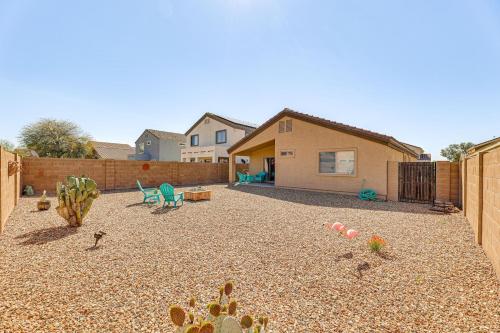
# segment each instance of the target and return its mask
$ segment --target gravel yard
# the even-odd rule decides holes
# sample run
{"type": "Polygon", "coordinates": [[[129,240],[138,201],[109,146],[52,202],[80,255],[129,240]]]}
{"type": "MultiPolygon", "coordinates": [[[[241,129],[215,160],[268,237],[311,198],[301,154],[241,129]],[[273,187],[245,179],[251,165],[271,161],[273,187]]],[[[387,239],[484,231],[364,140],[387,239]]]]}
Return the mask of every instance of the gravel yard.
{"type": "Polygon", "coordinates": [[[0,332],[35,331],[103,332],[114,331],[174,332],[166,310],[171,303],[185,304],[190,296],[195,295],[205,304],[215,298],[218,286],[228,279],[236,281],[235,297],[240,301],[240,312],[269,314],[272,332],[500,332],[500,285],[489,262],[479,246],[475,245],[470,227],[461,214],[449,215],[431,214],[425,205],[378,202],[362,202],[353,197],[322,193],[250,187],[227,188],[224,184],[208,187],[213,190],[212,201],[189,203],[178,209],[162,209],[141,204],[142,194],[136,191],[104,194],[96,201],[83,226],[78,229],[68,228],[52,207],[48,212],[35,212],[37,198],[22,198],[9,220],[4,234],[0,236],[0,332]],[[341,222],[358,230],[361,234],[351,242],[323,228],[325,222],[341,222]],[[367,249],[367,239],[376,233],[389,243],[384,256],[378,256],[367,249]],[[98,248],[93,250],[93,234],[100,230],[107,232],[98,248]]]}

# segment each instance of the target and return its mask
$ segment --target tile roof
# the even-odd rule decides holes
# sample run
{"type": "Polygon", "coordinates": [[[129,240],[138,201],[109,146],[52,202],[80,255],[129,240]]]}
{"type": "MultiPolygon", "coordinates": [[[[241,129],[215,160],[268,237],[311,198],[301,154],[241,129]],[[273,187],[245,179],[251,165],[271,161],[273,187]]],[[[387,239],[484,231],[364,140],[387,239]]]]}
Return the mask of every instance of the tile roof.
{"type": "Polygon", "coordinates": [[[207,112],[201,117],[186,131],[185,135],[187,135],[207,117],[214,119],[234,128],[241,129],[250,132],[256,129],[259,125],[244,121],[243,121],[225,116],[219,115],[213,113],[207,112]]]}
{"type": "Polygon", "coordinates": [[[179,133],[162,131],[158,130],[150,129],[146,129],[146,131],[148,131],[153,135],[159,139],[164,140],[171,140],[179,142],[186,142],[186,136],[183,134],[179,133]]]}
{"type": "Polygon", "coordinates": [[[228,149],[228,152],[231,153],[244,143],[248,141],[273,124],[281,118],[286,116],[304,121],[328,128],[344,132],[349,134],[358,136],[366,139],[385,144],[399,151],[410,154],[416,157],[417,155],[415,151],[391,136],[363,129],[329,120],[322,118],[299,112],[293,110],[288,108],[286,108],[260,126],[253,132],[240,140],[228,149]]]}
{"type": "Polygon", "coordinates": [[[88,141],[92,146],[101,159],[108,159],[127,160],[129,154],[135,154],[135,149],[128,144],[112,143],[108,142],[88,141]]]}

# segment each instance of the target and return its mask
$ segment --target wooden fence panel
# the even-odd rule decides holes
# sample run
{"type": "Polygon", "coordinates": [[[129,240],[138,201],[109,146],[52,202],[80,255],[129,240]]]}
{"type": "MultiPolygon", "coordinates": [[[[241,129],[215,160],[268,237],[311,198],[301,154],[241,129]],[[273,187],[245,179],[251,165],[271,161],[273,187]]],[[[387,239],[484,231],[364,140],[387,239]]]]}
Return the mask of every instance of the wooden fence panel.
{"type": "Polygon", "coordinates": [[[436,186],[436,167],[434,162],[400,162],[398,167],[399,179],[398,197],[399,201],[422,203],[431,203],[435,200],[436,186]]]}

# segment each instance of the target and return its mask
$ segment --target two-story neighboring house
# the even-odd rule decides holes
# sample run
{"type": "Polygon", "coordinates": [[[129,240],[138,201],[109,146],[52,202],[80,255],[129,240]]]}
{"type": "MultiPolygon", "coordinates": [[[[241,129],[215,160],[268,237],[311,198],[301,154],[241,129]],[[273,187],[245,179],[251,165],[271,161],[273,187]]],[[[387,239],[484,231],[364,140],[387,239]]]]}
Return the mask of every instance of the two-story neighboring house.
{"type": "Polygon", "coordinates": [[[183,134],[150,129],[146,129],[136,141],[136,148],[135,155],[130,159],[139,160],[172,161],[179,161],[181,157],[181,149],[185,147],[186,143],[186,136],[183,134]]]}
{"type": "MultiPolygon", "coordinates": [[[[210,113],[205,113],[185,134],[187,138],[186,147],[181,150],[181,162],[226,163],[230,160],[227,149],[242,138],[254,131],[257,125],[210,113]]],[[[237,163],[243,163],[248,162],[248,158],[244,157],[237,157],[237,163]]]]}

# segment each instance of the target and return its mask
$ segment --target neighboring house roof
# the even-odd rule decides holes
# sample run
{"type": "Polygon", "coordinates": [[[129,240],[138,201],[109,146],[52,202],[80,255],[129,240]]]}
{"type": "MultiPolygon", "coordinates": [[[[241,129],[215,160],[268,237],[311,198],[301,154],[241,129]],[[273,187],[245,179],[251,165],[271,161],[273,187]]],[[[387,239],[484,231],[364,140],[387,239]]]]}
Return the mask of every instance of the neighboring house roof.
{"type": "Polygon", "coordinates": [[[162,131],[158,130],[150,129],[146,129],[143,133],[147,131],[157,138],[161,140],[170,140],[182,143],[186,142],[186,136],[183,134],[179,133],[162,131]]]}
{"type": "Polygon", "coordinates": [[[410,144],[403,142],[400,141],[402,144],[406,146],[410,149],[414,151],[415,151],[415,153],[419,154],[423,154],[424,152],[423,148],[421,148],[421,147],[410,144]]]}
{"type": "Polygon", "coordinates": [[[185,134],[186,136],[195,128],[207,117],[208,117],[225,124],[231,127],[244,130],[250,133],[256,129],[258,125],[251,123],[224,116],[219,115],[207,112],[193,124],[185,134]]]}
{"type": "Polygon", "coordinates": [[[136,149],[127,144],[113,143],[107,142],[89,141],[95,151],[100,158],[104,159],[108,159],[127,160],[129,154],[134,154],[136,149]]]}
{"type": "Polygon", "coordinates": [[[228,149],[229,154],[239,147],[250,140],[269,127],[281,118],[286,116],[292,118],[335,130],[360,137],[383,144],[402,152],[407,153],[417,158],[418,154],[407,146],[394,138],[393,137],[363,129],[328,120],[299,112],[286,108],[267,121],[250,134],[240,140],[228,149]]]}
{"type": "Polygon", "coordinates": [[[485,141],[476,145],[472,147],[467,150],[467,155],[470,155],[480,151],[487,150],[492,147],[495,146],[500,145],[500,137],[498,137],[493,139],[485,141]]]}

